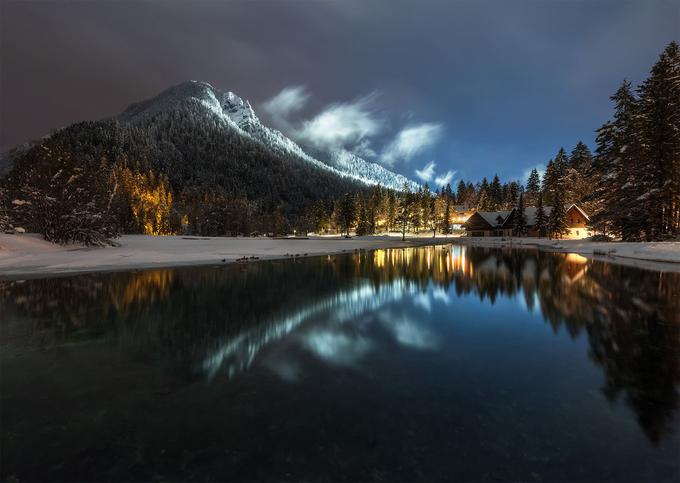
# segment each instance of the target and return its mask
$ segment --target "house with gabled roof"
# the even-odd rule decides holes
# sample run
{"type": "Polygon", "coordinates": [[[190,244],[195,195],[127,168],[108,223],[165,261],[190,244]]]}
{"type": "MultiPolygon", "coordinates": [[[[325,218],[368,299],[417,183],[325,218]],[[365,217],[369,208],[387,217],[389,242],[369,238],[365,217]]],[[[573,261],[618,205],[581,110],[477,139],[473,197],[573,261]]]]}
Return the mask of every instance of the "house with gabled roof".
{"type": "MultiPolygon", "coordinates": [[[[509,211],[487,212],[477,212],[469,218],[465,225],[467,236],[513,236],[516,218],[516,209],[509,211]]],[[[567,239],[581,239],[593,235],[587,226],[591,218],[579,205],[572,204],[567,207],[565,214],[568,232],[561,237],[567,239]]],[[[538,207],[526,207],[525,213],[527,232],[527,237],[538,237],[539,233],[535,226],[538,207]]],[[[547,206],[543,208],[547,219],[553,207],[547,206]]]]}
{"type": "Polygon", "coordinates": [[[504,228],[504,223],[511,214],[512,211],[502,211],[488,212],[478,211],[468,218],[464,225],[466,232],[468,236],[512,236],[512,229],[504,228]]]}

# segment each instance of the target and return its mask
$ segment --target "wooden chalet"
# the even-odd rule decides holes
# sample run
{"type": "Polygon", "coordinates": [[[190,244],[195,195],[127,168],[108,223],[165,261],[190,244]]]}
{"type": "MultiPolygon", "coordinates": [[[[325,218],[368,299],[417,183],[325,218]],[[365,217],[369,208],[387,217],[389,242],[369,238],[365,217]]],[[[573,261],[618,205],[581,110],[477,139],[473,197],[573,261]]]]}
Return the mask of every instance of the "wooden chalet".
{"type": "Polygon", "coordinates": [[[504,228],[504,224],[508,217],[511,215],[512,211],[506,211],[486,212],[478,211],[468,218],[464,225],[466,232],[468,236],[476,236],[480,237],[489,236],[512,236],[512,229],[504,228]]]}
{"type": "MultiPolygon", "coordinates": [[[[516,217],[516,208],[510,211],[492,212],[478,212],[471,216],[465,224],[467,236],[513,236],[516,217]]],[[[581,239],[593,235],[588,227],[590,219],[587,213],[575,203],[567,207],[566,214],[568,233],[563,235],[562,238],[569,239],[581,239]]],[[[537,207],[526,207],[525,213],[528,237],[538,237],[539,233],[535,226],[537,207]]],[[[544,210],[547,219],[553,207],[547,206],[544,210]]]]}

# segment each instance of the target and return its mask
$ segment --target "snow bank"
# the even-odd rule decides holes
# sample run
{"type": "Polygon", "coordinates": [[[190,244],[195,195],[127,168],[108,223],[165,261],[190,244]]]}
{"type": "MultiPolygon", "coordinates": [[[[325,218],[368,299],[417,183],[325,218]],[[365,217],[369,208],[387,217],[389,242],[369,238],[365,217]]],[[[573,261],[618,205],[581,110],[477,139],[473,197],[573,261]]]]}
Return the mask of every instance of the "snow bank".
{"type": "MultiPolygon", "coordinates": [[[[233,262],[243,258],[272,259],[293,256],[307,256],[349,252],[359,249],[394,248],[432,244],[432,238],[411,239],[405,242],[388,236],[342,238],[338,237],[311,237],[305,240],[258,238],[227,238],[217,237],[125,235],[115,240],[120,246],[97,248],[76,246],[59,246],[45,241],[36,235],[14,235],[0,234],[0,278],[25,278],[102,271],[199,265],[210,265],[233,262]]],[[[447,239],[437,239],[435,243],[444,243],[447,239]]]]}
{"type": "Polygon", "coordinates": [[[456,243],[473,246],[492,247],[524,248],[537,249],[566,253],[577,253],[588,257],[602,259],[615,263],[630,265],[664,271],[680,272],[680,242],[595,242],[584,240],[556,240],[529,238],[462,237],[457,239],[456,243]]]}
{"type": "Polygon", "coordinates": [[[617,242],[592,242],[581,240],[553,240],[529,238],[491,238],[453,237],[433,239],[429,233],[418,236],[411,236],[403,243],[398,234],[379,236],[344,238],[336,236],[314,237],[304,240],[259,238],[223,238],[219,237],[126,235],[116,240],[120,246],[99,248],[53,245],[32,234],[20,235],[0,234],[0,278],[30,278],[89,272],[200,265],[212,265],[233,262],[243,258],[269,259],[349,252],[359,249],[394,248],[450,243],[478,246],[535,249],[579,254],[612,262],[665,271],[680,271],[680,242],[635,243],[617,242]]]}

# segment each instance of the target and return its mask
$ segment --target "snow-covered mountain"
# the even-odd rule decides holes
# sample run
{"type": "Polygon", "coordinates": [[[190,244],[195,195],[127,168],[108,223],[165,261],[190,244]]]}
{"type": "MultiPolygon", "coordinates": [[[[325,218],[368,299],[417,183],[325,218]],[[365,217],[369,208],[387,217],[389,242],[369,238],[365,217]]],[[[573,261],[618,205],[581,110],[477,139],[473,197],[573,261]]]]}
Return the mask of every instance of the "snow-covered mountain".
{"type": "Polygon", "coordinates": [[[260,121],[248,101],[241,98],[232,92],[218,90],[206,82],[188,81],[168,89],[152,99],[133,104],[117,117],[121,121],[135,123],[150,120],[155,116],[172,110],[180,105],[191,105],[195,107],[196,115],[211,116],[226,129],[230,129],[257,141],[273,152],[280,154],[294,155],[305,161],[343,177],[352,178],[369,185],[376,184],[395,189],[402,189],[406,183],[415,188],[418,184],[401,175],[388,170],[378,164],[367,161],[347,151],[332,152],[323,157],[324,162],[315,157],[311,156],[296,143],[277,130],[267,127],[260,121]]]}

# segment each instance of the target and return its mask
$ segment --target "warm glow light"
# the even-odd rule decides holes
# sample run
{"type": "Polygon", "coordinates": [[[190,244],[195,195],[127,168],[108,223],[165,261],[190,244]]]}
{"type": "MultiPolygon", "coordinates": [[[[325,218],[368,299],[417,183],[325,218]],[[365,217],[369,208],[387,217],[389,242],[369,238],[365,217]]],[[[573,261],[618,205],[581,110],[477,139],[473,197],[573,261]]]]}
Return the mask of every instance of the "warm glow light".
{"type": "Polygon", "coordinates": [[[583,264],[587,263],[588,259],[587,258],[575,253],[568,253],[566,257],[566,261],[573,263],[583,264]]]}

